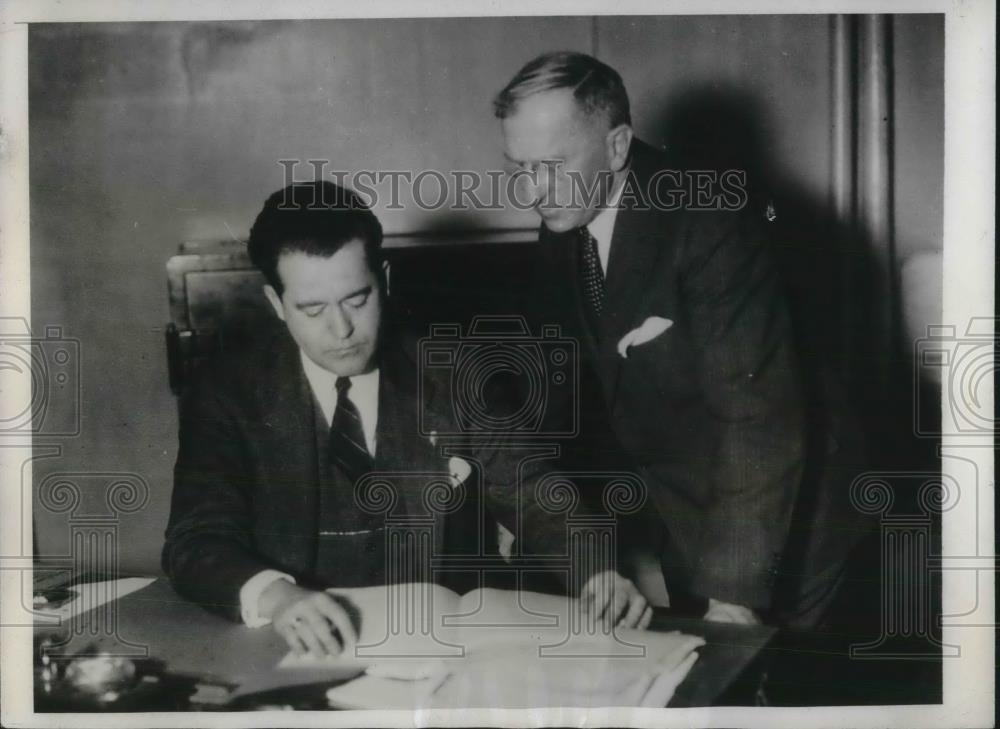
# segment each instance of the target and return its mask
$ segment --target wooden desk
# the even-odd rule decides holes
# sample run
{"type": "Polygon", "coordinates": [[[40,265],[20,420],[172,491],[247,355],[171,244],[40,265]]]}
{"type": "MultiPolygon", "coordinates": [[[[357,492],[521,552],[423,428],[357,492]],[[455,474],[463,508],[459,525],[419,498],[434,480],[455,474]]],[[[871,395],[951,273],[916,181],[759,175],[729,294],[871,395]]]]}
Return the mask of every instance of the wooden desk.
{"type": "Polygon", "coordinates": [[[767,649],[777,634],[777,628],[765,626],[740,626],[672,616],[666,611],[657,611],[650,626],[651,630],[676,630],[703,637],[707,644],[699,649],[700,656],[683,683],[677,688],[669,706],[674,707],[690,707],[720,705],[752,705],[767,658],[767,649]]]}
{"type": "MultiPolygon", "coordinates": [[[[163,578],[115,602],[111,611],[105,606],[77,618],[65,653],[71,655],[90,647],[119,654],[159,659],[170,673],[207,677],[222,683],[240,684],[272,668],[287,651],[284,641],[271,629],[251,629],[212,614],[178,596],[163,578]],[[111,624],[107,617],[112,615],[116,625],[115,636],[99,628],[111,624]],[[98,610],[105,610],[103,616],[97,615],[98,610]]],[[[749,674],[776,632],[773,628],[732,626],[676,617],[661,612],[654,617],[652,630],[679,630],[704,637],[708,643],[700,651],[701,656],[675,694],[670,706],[701,706],[731,702],[726,696],[749,674]]],[[[736,698],[741,703],[751,703],[752,689],[748,696],[736,698]]]]}

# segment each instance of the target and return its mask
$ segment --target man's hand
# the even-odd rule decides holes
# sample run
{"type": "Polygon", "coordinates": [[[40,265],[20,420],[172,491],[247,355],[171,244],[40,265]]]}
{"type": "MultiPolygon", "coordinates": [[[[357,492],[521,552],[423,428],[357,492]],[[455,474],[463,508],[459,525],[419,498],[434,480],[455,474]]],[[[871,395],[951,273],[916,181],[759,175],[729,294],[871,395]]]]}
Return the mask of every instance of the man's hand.
{"type": "Polygon", "coordinates": [[[744,606],[724,602],[709,598],[709,608],[703,618],[709,621],[749,625],[756,625],[762,622],[753,610],[744,606]]]}
{"type": "Polygon", "coordinates": [[[648,627],[652,617],[652,609],[633,583],[616,572],[610,570],[594,574],[584,586],[581,592],[580,599],[586,613],[592,621],[601,620],[608,631],[613,627],[634,628],[642,630],[648,627]]]}
{"type": "Polygon", "coordinates": [[[284,580],[277,580],[264,590],[260,597],[259,611],[262,616],[271,619],[273,627],[286,641],[291,649],[299,656],[308,653],[315,656],[338,655],[356,642],[357,637],[349,616],[345,611],[329,594],[300,587],[284,580]]]}

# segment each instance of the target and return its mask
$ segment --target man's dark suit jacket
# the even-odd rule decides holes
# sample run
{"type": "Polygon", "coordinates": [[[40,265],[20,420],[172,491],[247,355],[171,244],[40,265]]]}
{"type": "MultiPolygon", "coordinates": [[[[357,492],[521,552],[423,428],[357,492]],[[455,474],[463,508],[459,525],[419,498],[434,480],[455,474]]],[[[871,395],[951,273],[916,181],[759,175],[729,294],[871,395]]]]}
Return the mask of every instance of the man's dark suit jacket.
{"type": "MultiPolygon", "coordinates": [[[[765,241],[762,219],[744,213],[712,210],[662,210],[652,205],[647,186],[657,171],[669,168],[662,154],[637,139],[630,150],[630,174],[615,221],[607,273],[604,310],[597,327],[590,325],[582,295],[577,233],[554,234],[541,226],[541,263],[530,307],[536,323],[559,322],[567,335],[580,338],[583,358],[583,434],[580,449],[596,468],[613,464],[619,447],[644,479],[669,537],[663,563],[668,583],[694,594],[765,610],[771,606],[775,581],[803,477],[807,434],[802,392],[788,316],[765,241]],[[672,321],[672,326],[653,340],[630,348],[625,359],[616,350],[622,337],[654,315],[672,321]]],[[[810,559],[830,560],[840,547],[824,537],[812,542],[810,559]]],[[[846,502],[846,488],[831,497],[846,502]]],[[[821,567],[812,564],[800,569],[813,573],[821,567]]]]}
{"type": "MultiPolygon", "coordinates": [[[[240,358],[222,359],[206,370],[182,402],[179,445],[171,513],[162,558],[163,568],[180,594],[237,620],[239,613],[239,591],[246,581],[264,568],[289,573],[303,584],[326,588],[336,586],[338,565],[317,564],[318,534],[356,526],[357,513],[336,514],[323,507],[317,434],[317,405],[302,367],[298,348],[285,331],[240,358]]],[[[407,478],[407,474],[448,474],[448,455],[419,432],[419,408],[425,408],[427,422],[441,422],[440,432],[456,432],[447,388],[426,380],[419,388],[417,364],[410,347],[386,346],[380,360],[380,384],[375,471],[403,474],[398,480],[399,507],[409,516],[434,514],[435,555],[491,557],[496,554],[496,525],[485,516],[475,483],[480,471],[488,500],[500,511],[517,501],[512,493],[517,462],[503,460],[515,452],[479,445],[468,458],[475,472],[466,482],[466,499],[458,510],[448,514],[428,507],[424,499],[428,477],[407,478]]],[[[525,479],[522,518],[539,551],[557,549],[566,525],[530,503],[531,485],[525,479]]],[[[365,561],[382,558],[359,551],[355,562],[344,566],[353,575],[364,574],[365,561]]]]}

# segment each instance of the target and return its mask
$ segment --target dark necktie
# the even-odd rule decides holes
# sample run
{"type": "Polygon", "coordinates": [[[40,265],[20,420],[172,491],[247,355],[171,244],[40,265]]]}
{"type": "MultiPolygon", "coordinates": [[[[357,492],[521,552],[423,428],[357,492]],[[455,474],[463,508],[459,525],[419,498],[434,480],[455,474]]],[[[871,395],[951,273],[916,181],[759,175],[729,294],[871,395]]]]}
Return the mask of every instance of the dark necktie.
{"type": "Polygon", "coordinates": [[[582,279],[583,293],[595,326],[599,322],[603,309],[605,297],[605,280],[598,251],[597,241],[584,225],[579,230],[582,270],[582,279]]]}
{"type": "Polygon", "coordinates": [[[334,464],[339,466],[352,483],[356,483],[358,479],[374,469],[373,459],[367,448],[360,413],[347,394],[352,384],[349,377],[338,377],[336,382],[337,402],[330,428],[330,457],[334,464]]]}

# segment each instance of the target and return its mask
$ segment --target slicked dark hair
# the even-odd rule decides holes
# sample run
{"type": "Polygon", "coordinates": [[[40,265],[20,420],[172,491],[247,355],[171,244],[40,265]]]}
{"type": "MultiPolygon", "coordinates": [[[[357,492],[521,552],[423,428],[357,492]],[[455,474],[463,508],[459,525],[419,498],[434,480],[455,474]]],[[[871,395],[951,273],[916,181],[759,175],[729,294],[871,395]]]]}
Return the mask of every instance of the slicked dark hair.
{"type": "Polygon", "coordinates": [[[629,99],[621,76],[614,69],[589,55],[577,52],[562,51],[543,54],[527,63],[495,98],[493,102],[496,117],[504,119],[514,113],[522,99],[541,92],[558,89],[571,89],[574,97],[588,116],[600,112],[606,114],[610,128],[631,123],[629,99]]]}
{"type": "Polygon", "coordinates": [[[294,183],[274,193],[268,198],[250,230],[248,252],[251,260],[280,297],[283,293],[283,286],[277,269],[279,257],[284,253],[299,252],[314,256],[331,257],[348,242],[358,239],[363,240],[367,264],[378,280],[381,292],[385,294],[385,279],[382,264],[381,246],[383,235],[381,224],[375,215],[355,192],[323,179],[312,182],[294,183]]]}

